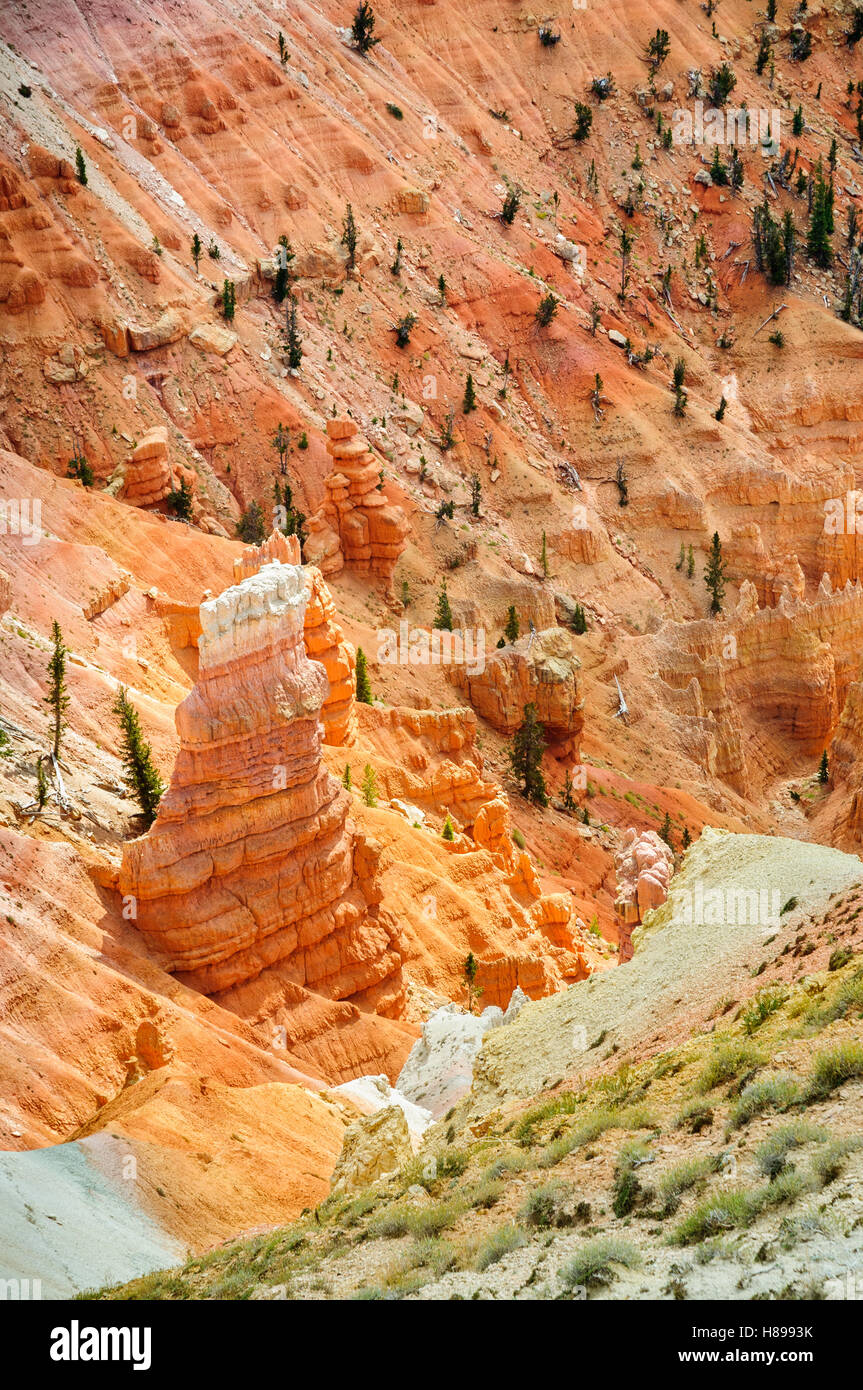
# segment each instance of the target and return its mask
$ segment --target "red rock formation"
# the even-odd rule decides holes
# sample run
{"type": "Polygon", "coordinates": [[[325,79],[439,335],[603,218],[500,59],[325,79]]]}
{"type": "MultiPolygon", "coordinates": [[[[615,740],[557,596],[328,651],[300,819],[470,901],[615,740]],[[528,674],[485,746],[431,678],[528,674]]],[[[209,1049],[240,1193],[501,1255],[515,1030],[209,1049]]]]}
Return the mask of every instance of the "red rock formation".
{"type": "Polygon", "coordinates": [[[405,548],[408,525],[403,509],[388,500],[378,486],[381,467],[352,419],[343,418],[327,421],[327,449],[335,466],[325,482],[326,501],[309,522],[309,538],[305,546],[306,559],[319,567],[324,575],[337,572],[345,564],[359,571],[373,573],[390,581],[396,563],[405,548]]]}
{"type": "Polygon", "coordinates": [[[575,641],[571,634],[558,627],[519,638],[518,642],[501,649],[496,649],[485,658],[483,669],[473,675],[467,665],[452,665],[453,681],[465,692],[474,708],[498,730],[508,735],[512,734],[522,722],[524,709],[529,702],[535,704],[539,719],[549,736],[554,739],[576,739],[583,725],[576,675],[580,664],[575,652],[575,641]]]}
{"type": "Polygon", "coordinates": [[[616,909],[621,919],[619,934],[619,964],[629,960],[633,954],[631,938],[632,927],[643,921],[646,912],[661,905],[667,899],[670,879],[673,869],[673,855],[668,845],[654,831],[631,828],[624,832],[619,849],[614,858],[618,884],[616,909]]]}
{"type": "Polygon", "coordinates": [[[125,501],[137,506],[148,506],[162,501],[173,489],[173,480],[167,452],[167,427],[157,426],[146,433],[134,449],[125,466],[120,494],[125,501]]]}
{"type": "Polygon", "coordinates": [[[171,781],[149,834],[125,846],[119,888],[137,902],[137,925],[158,949],[168,968],[202,991],[212,994],[253,978],[277,962],[293,981],[333,999],[358,998],[400,978],[401,961],[390,922],[373,903],[374,849],[360,847],[346,823],[350,799],[321,762],[320,712],[328,687],[323,667],[307,658],[303,645],[303,620],[308,590],[300,567],[271,565],[202,606],[198,682],[175,712],[180,748],[171,781]]]}

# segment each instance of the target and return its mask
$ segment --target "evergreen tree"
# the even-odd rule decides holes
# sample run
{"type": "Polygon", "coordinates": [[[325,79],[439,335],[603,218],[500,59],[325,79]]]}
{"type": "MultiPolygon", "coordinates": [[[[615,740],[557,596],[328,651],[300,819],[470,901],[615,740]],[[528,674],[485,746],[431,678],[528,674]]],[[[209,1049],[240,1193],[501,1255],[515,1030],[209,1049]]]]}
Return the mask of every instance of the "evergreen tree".
{"type": "Polygon", "coordinates": [[[192,521],[193,495],[188,481],[184,476],[181,481],[179,489],[173,490],[167,494],[166,501],[180,519],[186,521],[192,521]]]}
{"type": "Polygon", "coordinates": [[[513,223],[520,204],[520,193],[515,189],[510,189],[507,193],[504,202],[501,217],[505,224],[510,225],[513,223]]]}
{"type": "Polygon", "coordinates": [[[684,851],[688,849],[691,843],[691,836],[687,826],[685,824],[682,834],[682,848],[684,851]]]}
{"type": "Polygon", "coordinates": [[[744,180],[744,165],[735,146],[733,147],[729,169],[729,181],[734,194],[743,186],[744,180]]]}
{"type": "Polygon", "coordinates": [[[440,630],[453,630],[453,616],[448,597],[446,580],[444,577],[438,597],[437,606],[433,627],[440,630]]]}
{"type": "Polygon", "coordinates": [[[49,787],[47,778],[44,767],[43,755],[40,755],[37,760],[37,784],[36,799],[39,810],[43,810],[47,802],[49,791],[49,787]]]}
{"type": "MultiPolygon", "coordinates": [[[[290,448],[290,432],[280,420],[271,441],[272,445],[278,454],[281,476],[287,476],[287,458],[290,448]]],[[[292,501],[292,492],[286,483],[284,497],[278,496],[278,484],[276,502],[284,501],[285,508],[290,509],[292,501]]]]}
{"type": "Polygon", "coordinates": [[[362,787],[362,793],[364,804],[368,807],[373,808],[377,805],[378,797],[378,792],[375,772],[368,762],[364,768],[362,787]]]}
{"type": "Polygon", "coordinates": [[[547,540],[545,530],[543,530],[542,535],[540,564],[544,578],[548,578],[550,573],[547,552],[547,540]]]}
{"type": "Polygon", "coordinates": [[[825,749],[822,754],[819,766],[818,779],[822,785],[827,783],[829,779],[829,767],[827,750],[825,749]]]}
{"type": "Polygon", "coordinates": [[[237,524],[237,532],[239,536],[247,545],[260,545],[266,537],[266,528],[263,510],[257,500],[253,500],[237,524]]]}
{"type": "Polygon", "coordinates": [[[478,964],[472,952],[470,952],[465,960],[462,971],[467,990],[469,1011],[472,1015],[474,999],[479,997],[483,991],[476,987],[475,983],[478,970],[478,964]]]}
{"type": "Polygon", "coordinates": [[[197,273],[198,271],[200,258],[203,253],[203,245],[197,232],[195,232],[192,239],[191,246],[191,254],[195,267],[197,273]]]}
{"type": "Polygon", "coordinates": [[[587,630],[587,622],[585,612],[582,605],[576,604],[572,622],[572,629],[578,635],[583,635],[587,630]]]}
{"type": "Polygon", "coordinates": [[[352,780],[350,764],[346,764],[342,776],[342,784],[345,789],[349,791],[352,789],[352,780]]]}
{"type": "Polygon", "coordinates": [[[88,182],[88,178],[86,164],[83,152],[80,146],[76,146],[75,160],[77,177],[80,184],[86,186],[88,182]]]}
{"type": "Polygon", "coordinates": [[[273,288],[273,296],[278,303],[282,303],[288,293],[291,272],[290,263],[294,258],[294,253],[286,235],[282,234],[279,238],[276,253],[276,271],[273,288]]]}
{"type": "Polygon", "coordinates": [[[354,14],[351,31],[351,36],[354,46],[362,53],[368,53],[372,47],[381,42],[380,38],[374,36],[375,16],[371,5],[365,0],[361,0],[354,14]]]}
{"type": "Polygon", "coordinates": [[[367,666],[367,659],[363,649],[358,647],[356,657],[356,698],[359,702],[370,705],[374,702],[367,666]]]}
{"type": "Polygon", "coordinates": [[[658,833],[659,835],[672,850],[674,849],[671,818],[669,812],[666,811],[663,822],[658,833]]]}
{"type": "Polygon", "coordinates": [[[536,321],[540,327],[548,327],[558,311],[558,300],[551,291],[541,299],[536,311],[536,321]]]}
{"type": "Polygon", "coordinates": [[[679,556],[675,567],[678,571],[682,570],[686,560],[686,550],[685,543],[681,541],[679,556]]]}
{"type": "Polygon", "coordinates": [[[621,259],[621,287],[618,297],[621,302],[625,302],[629,279],[629,261],[635,240],[635,234],[624,225],[620,228],[619,239],[619,247],[621,259]]]}
{"type": "Polygon", "coordinates": [[[119,719],[123,743],[122,760],[124,764],[127,784],[139,803],[143,815],[148,826],[153,823],[164,789],[164,785],[153,763],[150,747],[144,740],[137,710],[129,701],[124,687],[120,685],[113,710],[119,719]]]}
{"type": "Polygon", "coordinates": [[[477,401],[472,374],[470,372],[467,377],[466,382],[462,406],[463,413],[468,414],[476,409],[477,401]]]}
{"type": "Polygon", "coordinates": [[[444,275],[440,274],[438,281],[438,290],[441,306],[446,306],[446,283],[444,275]]]}
{"type": "Polygon", "coordinates": [[[288,356],[288,365],[291,370],[299,370],[303,356],[302,340],[299,333],[297,323],[297,304],[293,291],[288,289],[288,305],[286,309],[286,348],[288,356]]]}
{"type": "Polygon", "coordinates": [[[477,473],[473,473],[471,477],[471,511],[473,516],[479,517],[482,497],[481,481],[477,473]]]}
{"type": "Polygon", "coordinates": [[[694,557],[694,552],[691,543],[688,548],[687,567],[687,577],[691,580],[694,576],[694,570],[695,566],[694,557]]]}
{"type": "Polygon", "coordinates": [[[714,147],[713,156],[709,172],[713,185],[726,186],[729,181],[728,172],[721,158],[718,145],[714,147]]]}
{"type": "Polygon", "coordinates": [[[44,699],[52,715],[53,729],[53,738],[52,745],[54,757],[59,758],[64,725],[63,714],[70,702],[65,680],[67,651],[58,622],[54,620],[52,624],[52,637],[53,647],[48,666],[48,693],[44,699]]]}
{"type": "Polygon", "coordinates": [[[285,65],[287,58],[286,42],[282,31],[279,31],[278,36],[278,47],[280,62],[285,65]]]}
{"type": "Polygon", "coordinates": [[[705,582],[712,595],[710,609],[711,613],[715,615],[721,611],[725,590],[725,571],[721,544],[718,533],[714,533],[704,574],[705,582]]]}
{"type": "Polygon", "coordinates": [[[226,278],[223,283],[222,298],[222,312],[225,319],[230,322],[234,319],[236,303],[235,300],[235,285],[233,281],[226,278]]]}
{"type": "Polygon", "coordinates": [[[347,268],[352,271],[356,265],[356,253],[358,238],[358,233],[352,209],[352,205],[348,202],[342,231],[341,244],[346,248],[348,255],[347,268]]]}
{"type": "Polygon", "coordinates": [[[832,180],[828,183],[824,180],[820,162],[816,170],[813,191],[806,251],[819,267],[828,268],[832,263],[833,256],[830,238],[833,228],[833,189],[832,180]]]}
{"type": "Polygon", "coordinates": [[[520,633],[520,625],[515,605],[510,605],[507,611],[507,615],[504,630],[504,635],[507,641],[511,644],[518,640],[520,633]]]}
{"type": "Polygon", "coordinates": [[[541,806],[547,806],[548,800],[545,781],[541,769],[542,758],[546,746],[543,725],[538,721],[536,706],[530,702],[524,709],[523,721],[513,738],[509,754],[512,773],[521,784],[523,796],[541,806]]]}
{"type": "Polygon", "coordinates": [[[722,394],[719,406],[714,416],[715,419],[720,422],[724,419],[724,415],[727,407],[727,399],[722,394]]]}
{"type": "Polygon", "coordinates": [[[577,806],[573,793],[573,783],[571,774],[568,767],[565,772],[563,795],[563,806],[564,810],[571,812],[575,810],[577,806]]]}
{"type": "Polygon", "coordinates": [[[442,838],[449,843],[455,841],[455,830],[449,814],[449,812],[447,812],[442,832],[442,838]]]}

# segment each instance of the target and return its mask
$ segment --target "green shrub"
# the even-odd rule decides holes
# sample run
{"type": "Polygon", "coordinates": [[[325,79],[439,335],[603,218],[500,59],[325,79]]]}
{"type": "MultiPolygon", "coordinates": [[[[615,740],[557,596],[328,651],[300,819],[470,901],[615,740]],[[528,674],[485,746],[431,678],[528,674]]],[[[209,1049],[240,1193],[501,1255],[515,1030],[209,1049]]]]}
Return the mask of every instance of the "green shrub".
{"type": "Polygon", "coordinates": [[[526,1236],[514,1224],[509,1223],[492,1232],[479,1246],[473,1260],[473,1268],[481,1272],[514,1250],[523,1247],[527,1242],[526,1236]]]}
{"type": "Polygon", "coordinates": [[[800,1098],[800,1087],[795,1077],[784,1074],[773,1074],[750,1083],[743,1090],[730,1111],[728,1122],[728,1131],[736,1129],[747,1123],[756,1116],[770,1110],[785,1111],[800,1098]]]}
{"type": "Polygon", "coordinates": [[[829,1137],[826,1130],[811,1123],[803,1118],[772,1132],[755,1150],[755,1161],[760,1171],[770,1179],[776,1178],[784,1169],[788,1156],[792,1149],[808,1143],[823,1143],[829,1137]]]}
{"type": "Polygon", "coordinates": [[[828,966],[828,970],[832,972],[840,969],[850,962],[854,954],[853,950],[847,946],[842,946],[833,951],[829,959],[828,966]]]}
{"type": "Polygon", "coordinates": [[[391,1206],[368,1225],[369,1238],[396,1238],[406,1235],[412,1235],[418,1238],[438,1235],[460,1217],[466,1209],[463,1200],[456,1199],[413,1208],[407,1205],[391,1206]]]}
{"type": "Polygon", "coordinates": [[[813,1155],[810,1166],[814,1181],[821,1187],[827,1186],[839,1177],[844,1172],[849,1154],[863,1146],[863,1137],[850,1137],[831,1141],[813,1155]]]}
{"type": "Polygon", "coordinates": [[[704,1101],[695,1099],[686,1103],[679,1113],[675,1123],[675,1128],[684,1128],[693,1134],[698,1134],[703,1129],[712,1125],[714,1117],[714,1112],[711,1106],[704,1101]]]}
{"type": "Polygon", "coordinates": [[[758,1194],[739,1189],[715,1194],[698,1205],[677,1227],[671,1238],[674,1244],[685,1245],[698,1243],[725,1230],[748,1226],[753,1221],[762,1207],[758,1194]]]}
{"type": "Polygon", "coordinates": [[[643,1141],[628,1141],[619,1152],[615,1168],[612,1192],[612,1208],[616,1217],[623,1217],[629,1213],[641,1195],[641,1186],[635,1170],[652,1157],[648,1147],[643,1141]]]}
{"type": "Polygon", "coordinates": [[[616,1264],[629,1268],[638,1268],[642,1260],[638,1253],[628,1242],[612,1237],[599,1237],[587,1243],[559,1272],[564,1285],[570,1289],[578,1287],[588,1288],[596,1284],[611,1282],[615,1276],[612,1266],[616,1264]]]}
{"type": "Polygon", "coordinates": [[[733,1080],[746,1070],[763,1064],[765,1058],[754,1046],[741,1039],[734,1039],[719,1044],[706,1062],[696,1083],[700,1091],[707,1092],[726,1082],[733,1080]]]}
{"type": "Polygon", "coordinates": [[[438,1279],[456,1265],[457,1259],[455,1248],[451,1243],[432,1236],[425,1236],[417,1240],[411,1253],[411,1258],[417,1266],[430,1268],[438,1279]]]}
{"type": "Polygon", "coordinates": [[[822,1099],[846,1081],[863,1075],[863,1047],[858,1043],[848,1041],[816,1055],[811,1075],[807,1097],[810,1100],[822,1099]]]}
{"type": "Polygon", "coordinates": [[[711,1154],[691,1157],[674,1166],[663,1175],[659,1184],[659,1196],[663,1215],[670,1215],[677,1211],[683,1193],[702,1182],[719,1168],[721,1161],[720,1156],[711,1154]]]}
{"type": "Polygon", "coordinates": [[[571,1192],[570,1188],[559,1181],[553,1180],[532,1190],[518,1212],[518,1220],[523,1224],[537,1228],[570,1225],[570,1219],[565,1210],[565,1204],[571,1192]]]}
{"type": "Polygon", "coordinates": [[[826,1002],[812,1001],[803,1012],[803,1022],[806,1027],[819,1031],[831,1023],[856,1011],[863,1012],[863,971],[856,971],[851,977],[840,982],[836,989],[832,991],[826,1002]]]}
{"type": "Polygon", "coordinates": [[[781,990],[768,990],[761,990],[742,1011],[741,1018],[744,1031],[749,1036],[760,1028],[772,1014],[780,1009],[787,998],[787,994],[781,990]]]}
{"type": "Polygon", "coordinates": [[[464,1198],[468,1206],[472,1208],[489,1209],[499,1201],[505,1192],[505,1186],[501,1181],[492,1179],[480,1179],[477,1183],[467,1189],[464,1193],[464,1198]]]}

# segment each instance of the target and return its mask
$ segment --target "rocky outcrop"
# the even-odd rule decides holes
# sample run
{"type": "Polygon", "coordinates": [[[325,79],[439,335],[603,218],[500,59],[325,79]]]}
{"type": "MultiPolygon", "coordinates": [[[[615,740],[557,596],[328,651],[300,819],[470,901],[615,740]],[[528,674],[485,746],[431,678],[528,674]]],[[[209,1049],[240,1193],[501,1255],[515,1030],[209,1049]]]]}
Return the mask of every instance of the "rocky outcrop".
{"type": "Polygon", "coordinates": [[[666,901],[673,868],[673,855],[668,845],[653,831],[630,828],[624,832],[619,849],[615,856],[615,866],[618,882],[616,908],[622,923],[619,935],[619,963],[623,963],[632,957],[631,928],[643,921],[645,913],[666,901]]]}
{"type": "Polygon", "coordinates": [[[139,352],[148,351],[172,344],[184,336],[186,332],[186,327],[177,311],[169,308],[165,310],[156,323],[150,326],[142,326],[134,324],[127,325],[128,342],[132,350],[139,352]]]}
{"type": "Polygon", "coordinates": [[[119,494],[124,500],[135,506],[151,506],[161,501],[173,490],[174,484],[168,457],[168,439],[166,426],[156,426],[143,435],[122,468],[122,478],[119,494]]]}
{"type": "Polygon", "coordinates": [[[477,723],[475,712],[465,707],[441,711],[412,709],[403,707],[361,705],[356,707],[363,742],[370,744],[377,754],[375,764],[381,789],[389,801],[397,800],[431,811],[440,816],[450,813],[459,829],[470,829],[484,805],[499,795],[499,788],[484,777],[482,756],[476,745],[477,723]]]}
{"type": "Polygon", "coordinates": [[[333,460],[333,470],[325,480],[326,498],[321,508],[310,518],[305,553],[307,561],[317,566],[325,576],[338,571],[343,565],[390,580],[396,563],[404,549],[409,528],[403,508],[388,500],[379,487],[381,467],[353,420],[341,417],[327,422],[327,450],[333,460]]]}
{"type": "Polygon", "coordinates": [[[175,713],[180,747],[168,790],[149,834],[125,845],[119,888],[136,903],[138,925],[170,970],[207,994],[253,979],[274,962],[296,983],[334,999],[372,999],[386,980],[390,1009],[402,969],[395,929],[380,909],[375,886],[377,849],[356,836],[346,824],[350,798],[321,762],[321,709],[328,689],[325,670],[305,655],[302,624],[309,593],[300,567],[273,563],[200,607],[199,680],[175,713]]]}
{"type": "Polygon", "coordinates": [[[510,736],[522,723],[525,705],[533,703],[547,735],[554,740],[576,739],[583,725],[577,679],[580,663],[576,655],[574,638],[562,629],[552,628],[519,638],[514,644],[494,651],[487,657],[482,671],[471,675],[466,666],[452,666],[452,677],[457,686],[464,691],[474,708],[500,732],[510,736]]]}
{"type": "Polygon", "coordinates": [[[755,761],[767,729],[776,737],[788,739],[811,756],[819,755],[829,739],[857,669],[863,633],[863,586],[849,582],[834,593],[826,574],[812,603],[784,592],[774,608],[759,608],[756,586],[747,580],[742,584],[737,608],[719,621],[704,620],[686,624],[666,623],[656,637],[658,672],[662,682],[677,693],[672,703],[682,717],[681,695],[690,702],[690,718],[681,717],[681,726],[694,719],[692,747],[700,740],[708,761],[703,765],[739,791],[751,789],[758,767],[755,761]]]}
{"type": "MultiPolygon", "coordinates": [[[[353,742],[356,726],[355,700],[356,684],[356,652],[346,640],[337,619],[332,596],[318,568],[310,565],[302,569],[308,596],[304,619],[304,641],[307,655],[324,666],[330,686],[321,710],[325,743],[338,746],[353,742]]],[[[256,573],[267,563],[295,564],[300,564],[300,542],[296,536],[286,537],[281,531],[274,531],[260,547],[247,547],[233,563],[235,584],[256,573]]]]}
{"type": "Polygon", "coordinates": [[[349,1127],[345,1134],[342,1150],[331,1178],[332,1193],[348,1194],[362,1191],[377,1181],[399,1171],[413,1156],[413,1148],[405,1114],[399,1106],[392,1105],[371,1115],[361,1117],[349,1127]]]}

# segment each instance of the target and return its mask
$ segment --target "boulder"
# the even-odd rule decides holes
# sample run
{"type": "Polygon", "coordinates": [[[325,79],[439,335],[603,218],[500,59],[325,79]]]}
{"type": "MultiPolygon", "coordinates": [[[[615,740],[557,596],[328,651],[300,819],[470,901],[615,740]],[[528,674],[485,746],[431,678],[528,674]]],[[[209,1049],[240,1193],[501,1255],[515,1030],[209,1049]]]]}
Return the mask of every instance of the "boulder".
{"type": "Polygon", "coordinates": [[[410,1134],[404,1111],[398,1105],[392,1105],[373,1114],[364,1116],[351,1125],[345,1133],[342,1150],[331,1178],[331,1188],[334,1193],[350,1194],[362,1191],[381,1179],[392,1175],[405,1165],[413,1156],[410,1134]]]}

